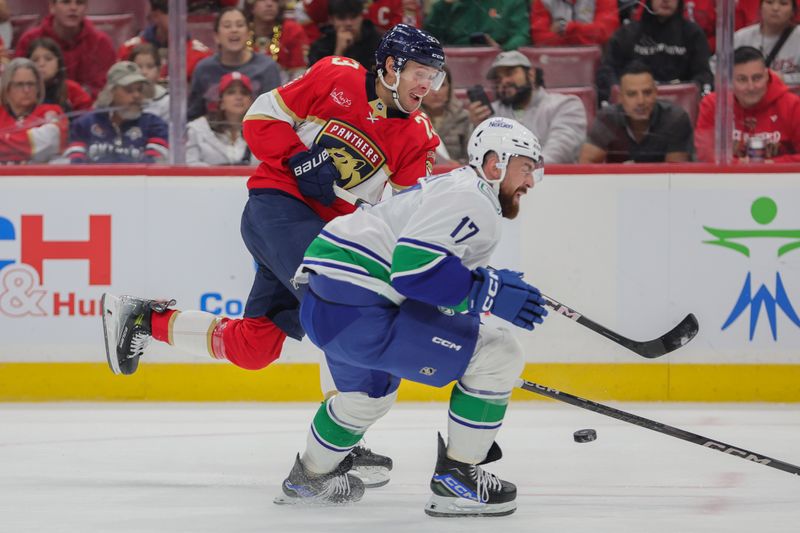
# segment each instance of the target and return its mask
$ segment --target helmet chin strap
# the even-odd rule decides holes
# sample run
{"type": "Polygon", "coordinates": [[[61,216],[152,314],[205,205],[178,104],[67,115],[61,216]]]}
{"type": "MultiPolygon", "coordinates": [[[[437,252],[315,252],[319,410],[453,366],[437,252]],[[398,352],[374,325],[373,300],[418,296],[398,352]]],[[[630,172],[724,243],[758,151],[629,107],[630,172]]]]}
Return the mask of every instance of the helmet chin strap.
{"type": "Polygon", "coordinates": [[[397,90],[399,86],[400,77],[399,75],[399,71],[397,71],[396,79],[393,85],[389,85],[385,80],[383,76],[383,69],[378,69],[377,74],[379,79],[381,83],[385,88],[391,92],[393,101],[396,107],[402,112],[408,114],[412,112],[405,109],[401,104],[399,100],[399,96],[397,90]]]}

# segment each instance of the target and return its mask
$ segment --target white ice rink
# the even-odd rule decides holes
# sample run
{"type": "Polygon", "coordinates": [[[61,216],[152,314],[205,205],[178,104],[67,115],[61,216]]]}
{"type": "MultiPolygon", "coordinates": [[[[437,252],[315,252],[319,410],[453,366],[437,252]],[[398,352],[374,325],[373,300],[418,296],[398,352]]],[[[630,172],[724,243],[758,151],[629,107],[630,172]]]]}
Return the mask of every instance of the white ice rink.
{"type": "MultiPolygon", "coordinates": [[[[800,478],[564,404],[513,402],[499,438],[506,457],[486,468],[518,485],[518,511],[509,517],[486,519],[433,519],[422,512],[435,459],[436,431],[445,428],[445,404],[399,404],[368,433],[368,446],[394,457],[395,468],[390,485],[367,492],[361,503],[339,509],[273,505],[272,500],[303,442],[316,404],[0,404],[0,533],[37,532],[125,533],[134,532],[375,532],[523,532],[593,533],[800,532],[800,478]],[[596,428],[599,440],[584,444],[573,443],[572,432],[581,428],[596,428]]],[[[800,405],[759,405],[613,404],[618,408],[795,464],[800,464],[800,405]]]]}

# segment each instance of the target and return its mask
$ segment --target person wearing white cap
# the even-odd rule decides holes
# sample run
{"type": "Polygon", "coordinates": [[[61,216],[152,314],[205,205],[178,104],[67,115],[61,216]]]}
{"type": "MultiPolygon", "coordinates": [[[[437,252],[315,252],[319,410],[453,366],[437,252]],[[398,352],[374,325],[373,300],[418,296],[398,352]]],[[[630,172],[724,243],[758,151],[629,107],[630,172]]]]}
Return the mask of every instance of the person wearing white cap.
{"type": "Polygon", "coordinates": [[[144,101],[152,95],[152,85],[134,62],[122,61],[113,65],[108,72],[106,84],[95,102],[95,111],[83,116],[72,123],[70,133],[71,142],[64,154],[72,163],[147,163],[164,162],[168,155],[168,126],[160,117],[143,111],[144,101]]]}
{"type": "MultiPolygon", "coordinates": [[[[495,59],[486,77],[494,83],[494,91],[499,101],[492,103],[494,113],[498,116],[517,120],[534,133],[542,144],[544,160],[549,164],[573,163],[577,161],[578,151],[586,136],[587,126],[587,118],[585,109],[578,96],[548,93],[544,88],[544,81],[539,70],[532,69],[529,59],[519,51],[506,51],[499,54],[495,59]]],[[[492,109],[479,102],[471,102],[468,108],[471,122],[476,126],[492,114],[492,109]]]]}

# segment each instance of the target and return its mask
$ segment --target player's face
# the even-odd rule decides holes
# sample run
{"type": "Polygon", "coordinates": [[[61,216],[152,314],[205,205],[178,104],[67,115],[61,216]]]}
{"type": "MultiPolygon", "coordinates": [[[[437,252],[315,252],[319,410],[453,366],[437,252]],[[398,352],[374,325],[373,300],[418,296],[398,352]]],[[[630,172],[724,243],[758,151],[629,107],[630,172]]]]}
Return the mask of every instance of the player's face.
{"type": "Polygon", "coordinates": [[[631,120],[638,121],[645,121],[649,120],[653,111],[657,98],[657,89],[653,77],[648,73],[641,73],[639,74],[629,74],[623,75],[620,81],[620,99],[624,112],[631,120]]]}
{"type": "Polygon", "coordinates": [[[759,103],[766,93],[769,79],[767,69],[762,61],[756,60],[733,66],[733,84],[734,96],[742,107],[747,108],[751,107],[759,103]]]}
{"type": "Polygon", "coordinates": [[[449,98],[450,86],[449,82],[446,78],[443,82],[439,90],[432,90],[424,97],[424,107],[426,112],[437,114],[444,109],[449,101],[450,97],[449,98]]]}
{"type": "Polygon", "coordinates": [[[215,38],[220,47],[223,51],[235,53],[240,52],[245,49],[247,39],[248,31],[247,21],[241,12],[235,10],[227,12],[221,17],[215,38]]]}
{"type": "Polygon", "coordinates": [[[225,90],[221,98],[220,107],[225,113],[227,117],[232,117],[236,118],[240,121],[244,116],[252,103],[252,94],[240,83],[233,83],[225,90]]]}
{"type": "Polygon", "coordinates": [[[528,189],[532,188],[535,184],[534,173],[541,164],[536,162],[530,158],[522,156],[512,156],[508,163],[505,178],[501,184],[499,198],[503,217],[513,219],[518,215],[520,200],[523,195],[527,194],[528,189]]]}
{"type": "Polygon", "coordinates": [[[59,26],[73,30],[77,30],[80,26],[86,14],[87,8],[87,0],[56,0],[55,2],[51,2],[49,7],[50,13],[54,16],[54,20],[59,26]]]}
{"type": "Polygon", "coordinates": [[[45,82],[49,81],[55,77],[58,71],[58,59],[55,54],[45,47],[38,47],[31,53],[30,58],[34,63],[42,76],[45,82]]]}
{"type": "Polygon", "coordinates": [[[399,99],[402,106],[406,111],[410,112],[414,111],[420,107],[422,100],[431,90],[434,86],[440,83],[443,72],[435,68],[423,65],[413,60],[408,60],[404,66],[400,73],[400,82],[398,88],[399,99]]]}

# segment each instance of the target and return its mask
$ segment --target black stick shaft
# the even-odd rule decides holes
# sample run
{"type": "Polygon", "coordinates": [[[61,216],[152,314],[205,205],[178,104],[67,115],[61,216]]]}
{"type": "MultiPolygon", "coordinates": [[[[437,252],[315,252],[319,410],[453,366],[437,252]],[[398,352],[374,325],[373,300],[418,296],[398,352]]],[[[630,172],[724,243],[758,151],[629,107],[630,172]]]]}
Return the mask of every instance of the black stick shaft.
{"type": "Polygon", "coordinates": [[[654,431],[687,441],[701,446],[796,475],[800,475],[800,467],[747,450],[658,422],[629,413],[548,387],[543,386],[530,381],[520,380],[518,387],[528,391],[584,409],[591,411],[654,431]]]}
{"type": "Polygon", "coordinates": [[[559,302],[548,296],[542,294],[547,306],[568,318],[596,332],[618,344],[625,345],[628,339],[589,319],[577,311],[559,302]]]}

